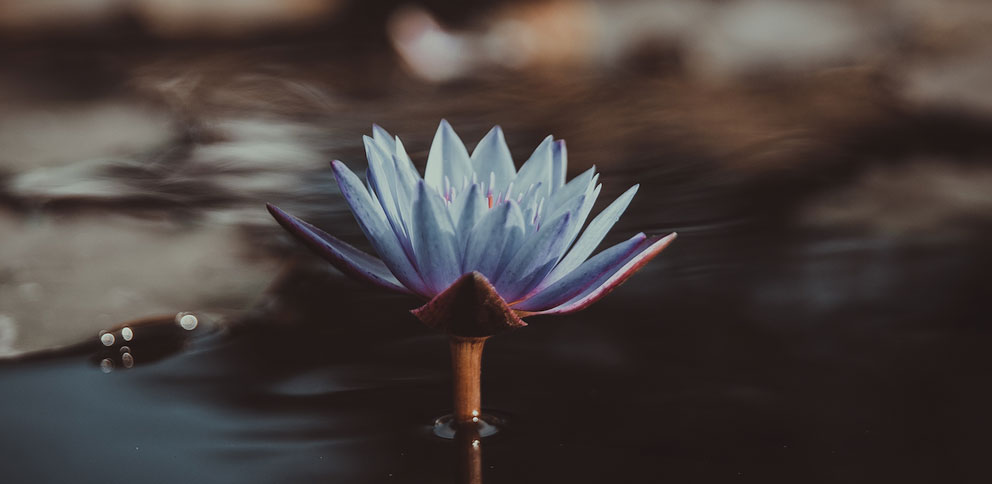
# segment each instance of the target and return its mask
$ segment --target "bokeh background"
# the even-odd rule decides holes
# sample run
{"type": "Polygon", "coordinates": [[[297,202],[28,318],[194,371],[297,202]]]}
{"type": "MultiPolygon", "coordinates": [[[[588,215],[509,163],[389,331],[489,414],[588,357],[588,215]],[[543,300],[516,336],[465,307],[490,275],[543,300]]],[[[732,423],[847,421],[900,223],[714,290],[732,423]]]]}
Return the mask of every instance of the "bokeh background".
{"type": "Polygon", "coordinates": [[[363,171],[362,135],[376,122],[400,136],[421,168],[438,121],[447,118],[470,147],[494,124],[501,124],[518,164],[549,132],[569,142],[569,177],[597,164],[604,186],[599,208],[636,182],[642,189],[613,236],[678,230],[680,239],[632,281],[583,315],[535,320],[531,327],[490,343],[486,365],[486,402],[517,417],[517,428],[486,447],[487,482],[781,481],[832,482],[987,482],[989,372],[992,216],[992,3],[984,0],[381,1],[331,0],[6,0],[0,3],[0,409],[0,470],[13,482],[87,482],[110,469],[154,475],[163,482],[284,482],[285,477],[343,482],[449,482],[448,447],[417,430],[447,406],[445,343],[404,312],[417,302],[378,295],[327,267],[283,234],[263,209],[271,201],[366,249],[326,163],[337,158],[363,171]],[[121,325],[149,328],[146,349],[119,353],[121,325]],[[100,421],[105,412],[123,416],[131,433],[100,421]],[[189,314],[202,324],[193,332],[175,324],[189,314]],[[98,340],[104,330],[117,335],[109,350],[98,340]]]}

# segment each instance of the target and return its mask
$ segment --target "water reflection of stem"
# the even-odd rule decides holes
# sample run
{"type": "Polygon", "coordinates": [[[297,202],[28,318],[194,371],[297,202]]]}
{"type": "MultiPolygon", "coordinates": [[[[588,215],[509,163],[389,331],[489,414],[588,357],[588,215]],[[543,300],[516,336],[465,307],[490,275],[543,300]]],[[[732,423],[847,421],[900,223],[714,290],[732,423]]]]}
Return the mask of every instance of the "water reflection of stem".
{"type": "Polygon", "coordinates": [[[471,423],[458,424],[455,439],[458,455],[457,467],[458,479],[459,484],[482,484],[482,456],[480,438],[478,426],[470,422],[471,423]]]}
{"type": "Polygon", "coordinates": [[[470,337],[450,336],[450,346],[452,358],[455,424],[460,428],[475,427],[481,414],[481,371],[483,347],[487,337],[470,337]]]}

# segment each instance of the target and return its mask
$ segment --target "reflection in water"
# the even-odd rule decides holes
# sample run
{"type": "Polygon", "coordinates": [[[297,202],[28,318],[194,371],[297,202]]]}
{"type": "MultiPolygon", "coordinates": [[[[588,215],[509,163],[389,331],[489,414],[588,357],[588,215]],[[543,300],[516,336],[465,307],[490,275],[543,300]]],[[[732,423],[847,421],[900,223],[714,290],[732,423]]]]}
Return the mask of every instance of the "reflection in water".
{"type": "Polygon", "coordinates": [[[482,484],[482,454],[481,437],[479,433],[478,426],[473,424],[462,424],[455,433],[454,439],[457,455],[456,470],[459,484],[482,484]]]}
{"type": "Polygon", "coordinates": [[[142,363],[150,363],[173,355],[181,351],[186,347],[193,332],[199,325],[200,319],[194,313],[182,312],[172,317],[161,317],[132,321],[113,329],[100,331],[99,340],[102,347],[92,357],[99,365],[102,371],[108,373],[118,367],[129,369],[136,365],[136,355],[140,355],[142,363]]]}

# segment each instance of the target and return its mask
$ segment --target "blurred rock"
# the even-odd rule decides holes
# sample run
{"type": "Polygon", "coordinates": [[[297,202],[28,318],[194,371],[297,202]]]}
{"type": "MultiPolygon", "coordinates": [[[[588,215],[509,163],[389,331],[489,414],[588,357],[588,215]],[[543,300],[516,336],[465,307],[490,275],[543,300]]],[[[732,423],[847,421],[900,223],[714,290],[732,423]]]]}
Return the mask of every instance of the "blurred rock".
{"type": "Polygon", "coordinates": [[[0,114],[0,172],[14,173],[45,167],[61,166],[82,160],[105,157],[124,157],[164,146],[176,136],[173,118],[169,113],[148,104],[120,99],[104,99],[97,102],[74,104],[41,104],[27,105],[10,102],[0,114]]]}
{"type": "Polygon", "coordinates": [[[0,229],[4,240],[0,250],[0,356],[65,345],[96,337],[100,330],[135,318],[181,311],[206,311],[230,315],[247,309],[269,282],[276,267],[276,262],[254,256],[238,229],[228,226],[202,226],[140,220],[106,214],[95,221],[83,216],[66,219],[51,217],[24,219],[1,214],[0,229]]]}
{"type": "Polygon", "coordinates": [[[917,107],[982,115],[992,115],[992,56],[992,43],[985,46],[972,46],[970,51],[951,54],[940,58],[921,60],[903,67],[901,81],[901,93],[904,98],[917,107]]]}
{"type": "Polygon", "coordinates": [[[801,221],[811,227],[866,230],[878,235],[889,236],[935,235],[952,236],[974,230],[985,230],[992,221],[992,167],[985,165],[967,165],[939,159],[921,159],[908,164],[892,166],[881,165],[870,167],[850,185],[827,193],[810,202],[801,212],[801,221]]]}
{"type": "Polygon", "coordinates": [[[698,74],[713,79],[718,79],[765,72],[793,72],[848,64],[871,55],[877,50],[878,39],[891,26],[861,16],[859,11],[841,2],[826,2],[771,0],[743,0],[728,3],[714,10],[712,15],[687,33],[686,44],[691,68],[698,74]]]}

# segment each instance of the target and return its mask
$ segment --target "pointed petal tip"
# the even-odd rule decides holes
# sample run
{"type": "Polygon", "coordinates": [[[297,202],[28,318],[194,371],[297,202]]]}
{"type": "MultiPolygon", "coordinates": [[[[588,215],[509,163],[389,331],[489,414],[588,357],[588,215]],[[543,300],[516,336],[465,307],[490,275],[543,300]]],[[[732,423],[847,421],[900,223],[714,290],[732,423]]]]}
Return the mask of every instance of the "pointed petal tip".
{"type": "Polygon", "coordinates": [[[267,208],[277,223],[311,250],[347,275],[359,280],[396,292],[408,294],[414,293],[398,281],[388,268],[380,259],[365,253],[338,239],[311,224],[285,212],[270,203],[266,203],[267,208]]]}
{"type": "Polygon", "coordinates": [[[596,302],[614,290],[661,252],[667,248],[678,235],[674,232],[664,237],[650,237],[641,242],[642,246],[636,254],[626,264],[604,281],[592,291],[554,308],[542,311],[537,311],[529,314],[567,314],[581,310],[596,302]]]}

